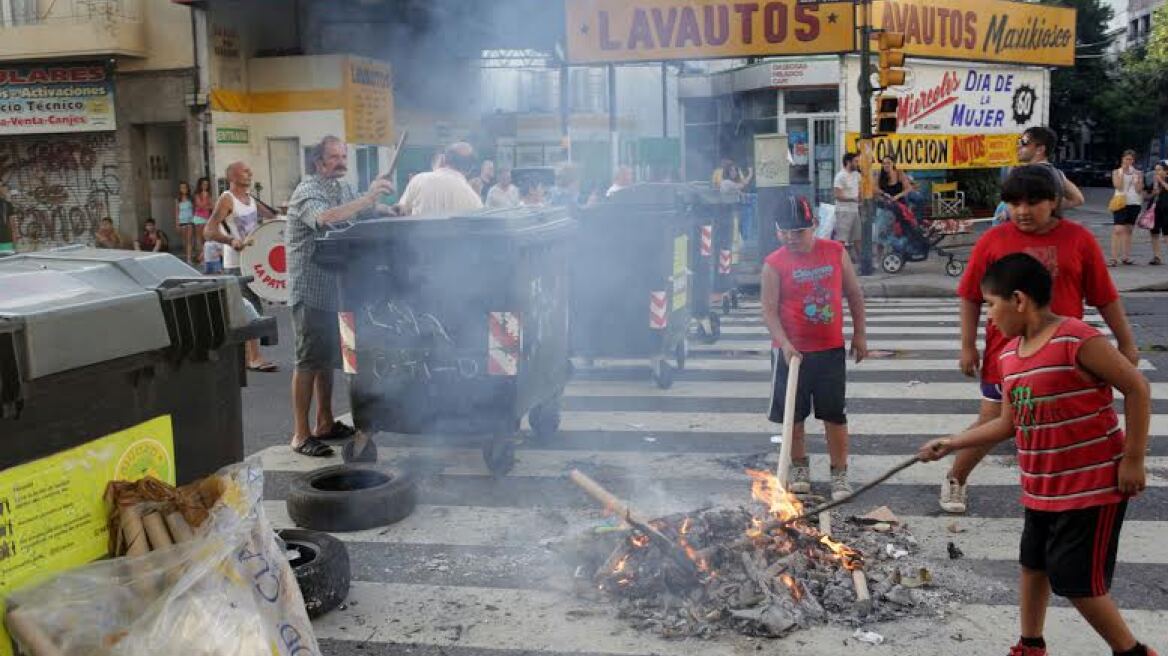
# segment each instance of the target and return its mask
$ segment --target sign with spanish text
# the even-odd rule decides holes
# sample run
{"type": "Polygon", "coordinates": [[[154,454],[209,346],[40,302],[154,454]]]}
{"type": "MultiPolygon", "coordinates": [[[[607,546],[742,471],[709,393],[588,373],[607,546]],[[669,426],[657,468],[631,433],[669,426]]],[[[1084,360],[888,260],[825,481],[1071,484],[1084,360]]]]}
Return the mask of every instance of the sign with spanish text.
{"type": "MultiPolygon", "coordinates": [[[[149,476],[174,485],[176,474],[171,416],[162,416],[116,433],[32,462],[12,467],[0,472],[0,598],[15,589],[107,556],[109,550],[108,511],[103,497],[107,484],[114,480],[135,481],[149,476]]],[[[12,656],[11,642],[0,624],[0,656],[12,656]]]]}
{"type": "Polygon", "coordinates": [[[855,15],[853,2],[800,2],[796,0],[737,0],[566,0],[567,60],[579,64],[744,57],[847,52],[855,49],[855,15]]]}
{"type": "Polygon", "coordinates": [[[1076,35],[1076,11],[1071,8],[1034,3],[1003,0],[980,0],[973,2],[958,0],[874,0],[872,7],[872,20],[879,29],[905,33],[905,53],[911,56],[977,61],[1032,64],[1047,66],[1074,66],[1076,35]]]}
{"type": "MultiPolygon", "coordinates": [[[[910,170],[936,170],[996,168],[1018,165],[1016,149],[1016,135],[971,134],[967,135],[927,135],[894,134],[877,137],[873,140],[873,156],[876,162],[888,157],[892,158],[899,168],[910,170]]],[[[856,151],[859,136],[856,132],[848,132],[847,139],[849,150],[856,151]]]]}
{"type": "Polygon", "coordinates": [[[114,83],[102,63],[70,64],[46,64],[37,64],[0,67],[0,135],[106,131],[115,131],[114,83]]]}
{"type": "Polygon", "coordinates": [[[345,103],[345,138],[347,142],[356,144],[390,146],[394,145],[394,111],[390,65],[377,60],[351,56],[346,59],[343,88],[345,103]]]}
{"type": "MultiPolygon", "coordinates": [[[[897,132],[903,134],[1020,134],[1028,127],[1047,124],[1049,106],[1049,71],[1035,67],[983,64],[964,65],[956,63],[910,61],[906,67],[906,84],[889,90],[899,98],[897,132]]],[[[849,83],[854,86],[860,73],[858,59],[849,58],[846,65],[849,83]]],[[[859,131],[858,111],[852,111],[848,117],[850,131],[859,131]]]]}

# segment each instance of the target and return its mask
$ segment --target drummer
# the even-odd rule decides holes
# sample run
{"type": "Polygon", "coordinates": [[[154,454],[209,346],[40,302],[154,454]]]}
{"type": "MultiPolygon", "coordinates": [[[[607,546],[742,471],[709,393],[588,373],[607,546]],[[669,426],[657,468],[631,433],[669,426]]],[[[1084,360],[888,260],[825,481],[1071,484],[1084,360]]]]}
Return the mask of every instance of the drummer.
{"type": "MultiPolygon", "coordinates": [[[[235,161],[226,168],[225,175],[229,183],[229,190],[222,193],[216,203],[209,221],[204,228],[204,239],[224,244],[223,267],[225,275],[242,276],[240,253],[247,245],[247,240],[263,221],[275,218],[275,214],[252,198],[249,193],[252,182],[252,171],[245,162],[235,161]]],[[[277,365],[262,358],[258,339],[247,340],[245,347],[248,370],[268,373],[278,371],[277,365]]],[[[258,313],[262,314],[263,308],[261,301],[246,285],[241,285],[242,294],[258,313]]]]}

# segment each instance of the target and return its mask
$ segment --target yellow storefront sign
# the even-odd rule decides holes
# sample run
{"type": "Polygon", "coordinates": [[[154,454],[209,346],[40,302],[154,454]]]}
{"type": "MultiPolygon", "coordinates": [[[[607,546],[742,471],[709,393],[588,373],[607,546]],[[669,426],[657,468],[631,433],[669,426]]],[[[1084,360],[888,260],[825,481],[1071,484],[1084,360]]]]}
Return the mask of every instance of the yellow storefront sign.
{"type": "MultiPolygon", "coordinates": [[[[907,170],[935,170],[993,168],[1019,165],[1016,154],[1016,135],[1009,134],[997,135],[928,135],[894,134],[874,138],[873,143],[873,156],[877,163],[886,157],[891,157],[898,167],[907,170]]],[[[856,152],[859,135],[855,133],[847,133],[849,151],[856,152]]]]}
{"type": "Polygon", "coordinates": [[[905,33],[905,53],[912,56],[978,61],[1019,63],[1049,66],[1074,66],[1076,35],[1076,13],[1074,9],[1034,3],[1003,0],[981,0],[974,2],[959,0],[874,0],[871,20],[880,29],[905,33]]]}
{"type": "Polygon", "coordinates": [[[675,311],[686,306],[687,301],[689,240],[687,235],[675,236],[674,245],[672,276],[672,283],[673,289],[671,311],[675,311]]]}
{"type": "Polygon", "coordinates": [[[393,130],[394,124],[391,74],[389,64],[375,60],[349,56],[346,62],[343,88],[346,138],[350,143],[373,145],[392,146],[395,142],[393,130]]]}
{"type": "MultiPolygon", "coordinates": [[[[113,480],[137,480],[149,475],[172,484],[176,481],[171,417],[164,416],[68,450],[0,472],[0,598],[11,591],[59,572],[78,567],[108,555],[109,536],[107,526],[108,513],[103,498],[107,483],[113,480]]],[[[11,656],[10,639],[0,623],[0,656],[11,656]]]]}
{"type": "Polygon", "coordinates": [[[849,52],[855,47],[855,15],[853,2],[806,3],[795,0],[566,0],[567,59],[572,63],[601,63],[849,52]]]}

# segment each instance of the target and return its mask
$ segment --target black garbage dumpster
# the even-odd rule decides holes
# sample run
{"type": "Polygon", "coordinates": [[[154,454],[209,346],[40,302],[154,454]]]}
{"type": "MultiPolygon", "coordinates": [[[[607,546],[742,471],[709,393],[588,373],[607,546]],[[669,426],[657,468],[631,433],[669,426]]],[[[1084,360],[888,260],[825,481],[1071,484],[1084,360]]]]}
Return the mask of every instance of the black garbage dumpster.
{"type": "Polygon", "coordinates": [[[685,184],[648,183],[622,189],[600,204],[579,209],[580,235],[576,240],[573,256],[573,310],[572,341],[574,353],[588,360],[599,357],[628,358],[648,357],[654,381],[663,389],[672,386],[674,371],[668,360],[675,360],[679,369],[684,369],[687,349],[686,336],[691,318],[690,245],[694,221],[688,210],[691,193],[685,184]]]}
{"type": "Polygon", "coordinates": [[[558,431],[561,397],[570,372],[568,347],[569,245],[576,224],[563,208],[517,208],[444,218],[387,218],[359,222],[345,229],[331,231],[317,240],[316,262],[340,272],[340,318],[345,371],[350,375],[351,407],[356,428],[368,432],[484,434],[483,458],[493,474],[505,474],[513,467],[515,438],[525,415],[537,436],[546,437],[558,431]]]}
{"type": "Polygon", "coordinates": [[[257,337],[274,344],[276,333],[275,319],[248,320],[237,277],[205,277],[170,254],[77,248],[0,257],[0,444],[0,470],[78,446],[164,415],[172,417],[177,482],[183,484],[243,458],[241,388],[245,383],[244,340],[257,337]]]}

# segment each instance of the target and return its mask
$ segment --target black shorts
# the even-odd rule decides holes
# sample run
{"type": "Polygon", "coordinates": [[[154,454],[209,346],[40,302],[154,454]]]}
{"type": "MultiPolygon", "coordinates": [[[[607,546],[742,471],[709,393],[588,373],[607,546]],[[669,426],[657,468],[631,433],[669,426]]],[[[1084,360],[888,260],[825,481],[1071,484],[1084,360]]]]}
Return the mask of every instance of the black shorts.
{"type": "Polygon", "coordinates": [[[1099,597],[1109,592],[1115,567],[1118,543],[1127,503],[1120,503],[1069,511],[1048,512],[1026,509],[1020,548],[1020,564],[1026,569],[1046,572],[1053,592],[1064,597],[1099,597]]]}
{"type": "Polygon", "coordinates": [[[1155,205],[1154,214],[1154,225],[1150,232],[1151,235],[1164,235],[1168,236],[1168,204],[1163,203],[1155,205]]]}
{"type": "Polygon", "coordinates": [[[1142,208],[1138,203],[1134,205],[1127,205],[1121,210],[1113,212],[1113,221],[1114,225],[1135,225],[1142,208]]]}
{"type": "Polygon", "coordinates": [[[341,360],[340,327],[337,313],[313,308],[297,303],[292,306],[293,329],[295,338],[295,366],[298,371],[329,371],[340,368],[341,360]]]}
{"type": "MultiPolygon", "coordinates": [[[[800,368],[796,398],[795,419],[797,423],[804,422],[814,408],[814,417],[822,421],[835,424],[846,424],[846,351],[843,347],[832,350],[804,353],[800,368]]],[[[772,391],[768,414],[771,422],[782,423],[783,417],[788,368],[780,349],[772,349],[772,391]]]]}

